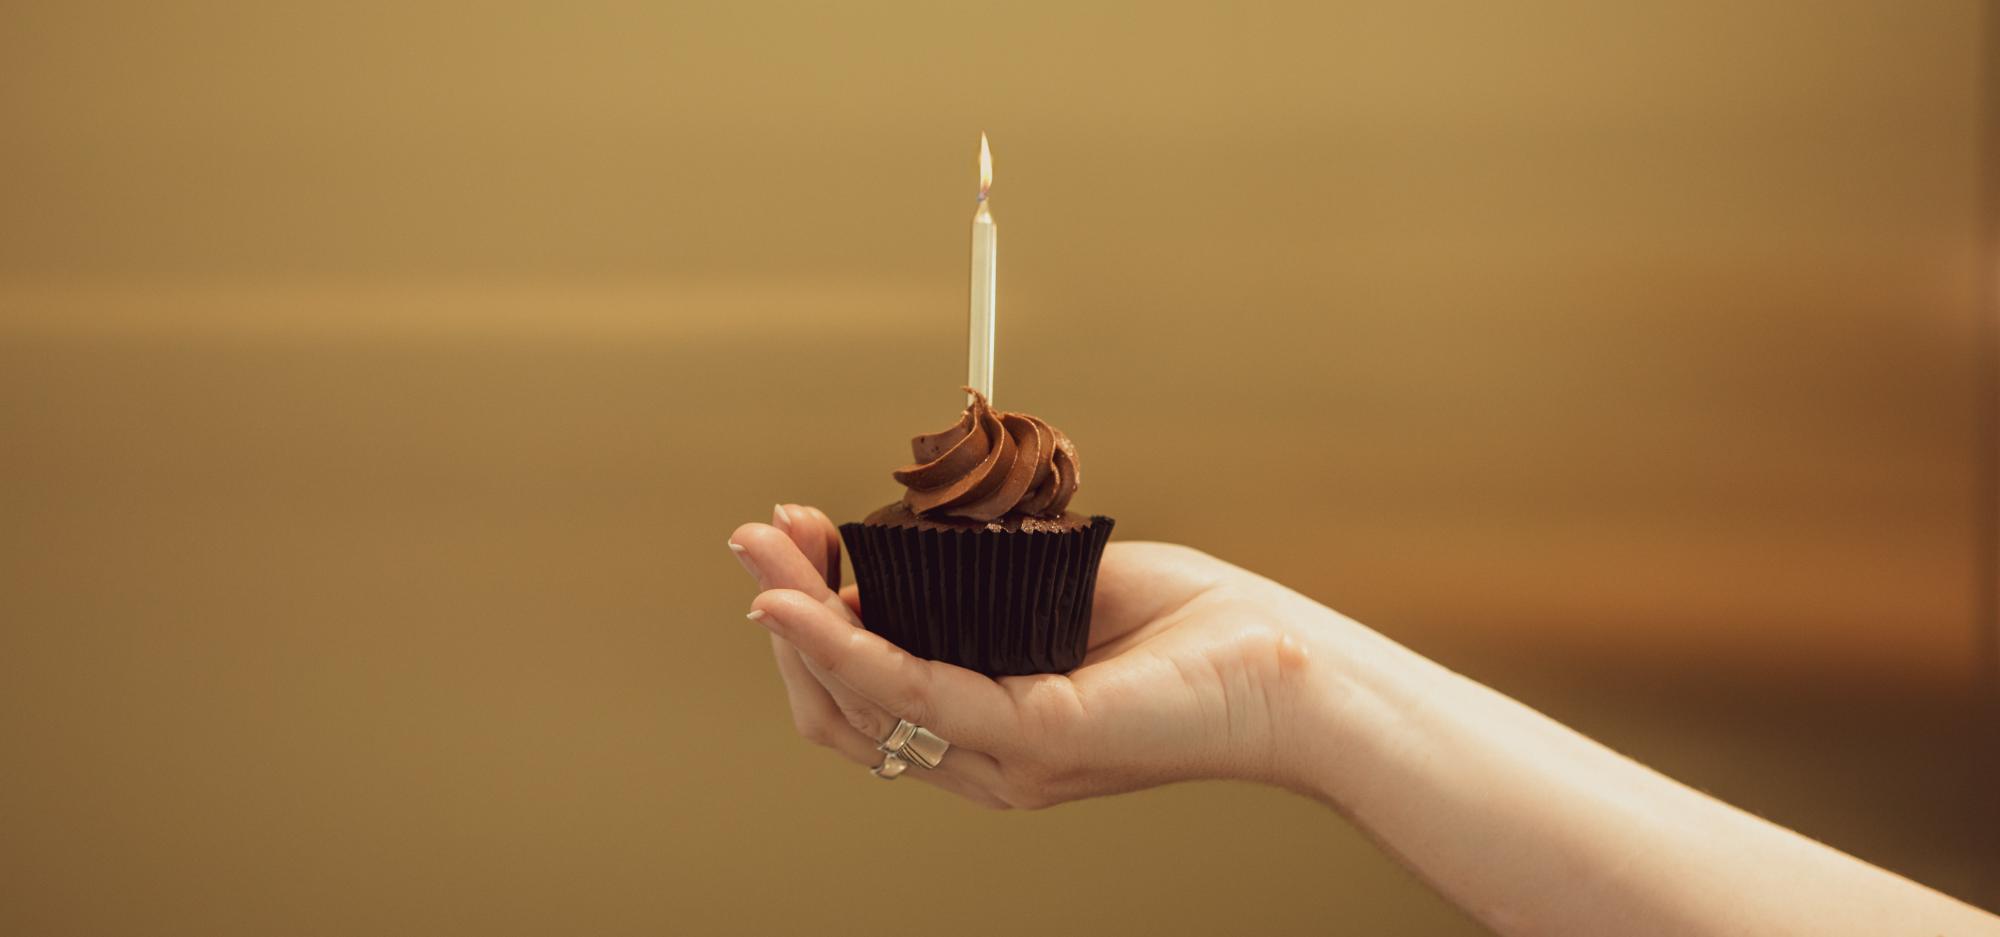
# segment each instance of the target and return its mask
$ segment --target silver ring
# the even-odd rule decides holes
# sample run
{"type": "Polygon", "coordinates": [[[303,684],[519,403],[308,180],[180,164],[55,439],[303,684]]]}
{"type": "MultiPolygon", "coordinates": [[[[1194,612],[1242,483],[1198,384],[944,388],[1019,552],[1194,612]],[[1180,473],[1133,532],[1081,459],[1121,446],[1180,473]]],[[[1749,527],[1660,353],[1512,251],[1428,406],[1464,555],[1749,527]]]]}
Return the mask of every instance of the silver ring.
{"type": "Polygon", "coordinates": [[[886,754],[898,754],[919,728],[908,721],[899,719],[898,723],[884,739],[877,745],[877,750],[886,754]]]}
{"type": "Polygon", "coordinates": [[[950,746],[950,743],[926,729],[899,718],[897,725],[881,743],[877,749],[893,756],[899,756],[909,763],[928,770],[937,768],[950,746]]]}
{"type": "Polygon", "coordinates": [[[895,780],[899,776],[909,767],[909,763],[897,754],[891,753],[886,755],[882,764],[870,769],[870,774],[879,779],[887,781],[895,780]]]}

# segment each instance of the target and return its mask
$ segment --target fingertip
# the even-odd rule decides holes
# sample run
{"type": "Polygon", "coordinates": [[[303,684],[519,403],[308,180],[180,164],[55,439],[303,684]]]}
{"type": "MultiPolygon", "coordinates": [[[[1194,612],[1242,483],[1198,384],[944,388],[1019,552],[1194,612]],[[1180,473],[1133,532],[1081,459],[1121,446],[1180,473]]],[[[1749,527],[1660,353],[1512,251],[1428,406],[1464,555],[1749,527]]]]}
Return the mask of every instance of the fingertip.
{"type": "Polygon", "coordinates": [[[766,552],[790,543],[790,536],[773,525],[755,522],[740,525],[730,537],[730,542],[744,547],[753,553],[766,552]]]}
{"type": "Polygon", "coordinates": [[[820,603],[800,591],[789,589],[773,589],[760,593],[753,601],[750,617],[769,628],[775,634],[788,640],[801,629],[809,626],[812,616],[823,609],[820,603]]]}
{"type": "Polygon", "coordinates": [[[825,579],[824,558],[821,554],[823,546],[815,517],[806,506],[793,503],[782,503],[774,506],[774,523],[815,566],[825,579]]]}
{"type": "Polygon", "coordinates": [[[769,525],[756,522],[747,522],[734,529],[728,540],[732,546],[751,547],[760,530],[769,529],[769,525]]]}

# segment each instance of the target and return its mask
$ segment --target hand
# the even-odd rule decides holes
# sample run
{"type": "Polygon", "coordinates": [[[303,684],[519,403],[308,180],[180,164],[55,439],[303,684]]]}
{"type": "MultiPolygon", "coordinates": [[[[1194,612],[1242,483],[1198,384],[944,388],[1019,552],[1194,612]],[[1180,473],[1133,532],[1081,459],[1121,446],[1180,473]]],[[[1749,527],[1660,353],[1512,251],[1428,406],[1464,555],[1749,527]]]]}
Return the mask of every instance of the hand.
{"type": "Polygon", "coordinates": [[[1030,808],[1194,778],[1241,778],[1295,784],[1283,753],[1293,751],[1309,656],[1303,628],[1327,610],[1273,583],[1185,546],[1115,541],[1101,559],[1086,661],[1070,674],[990,678],[962,668],[916,658],[863,628],[855,589],[839,590],[840,540],[831,520],[814,507],[779,505],[772,524],[744,524],[729,543],[762,589],[749,616],[767,626],[799,734],[864,766],[881,764],[875,745],[901,718],[929,729],[953,744],[938,770],[906,772],[986,806],[1030,808]]]}
{"type": "Polygon", "coordinates": [[[1681,786],[1492,690],[1466,679],[1281,586],[1185,547],[1114,542],[1102,558],[1086,662],[1071,674],[994,678],[911,656],[861,628],[855,592],[838,588],[839,538],[824,513],[786,504],[770,524],[745,524],[729,542],[762,587],[750,616],[768,627],[800,732],[863,766],[881,763],[874,746],[902,717],[954,742],[938,769],[905,773],[991,807],[1031,807],[1193,778],[1246,778],[1278,783],[1335,807],[1471,916],[1500,933],[1701,932],[2000,933],[1999,919],[1681,786]]]}

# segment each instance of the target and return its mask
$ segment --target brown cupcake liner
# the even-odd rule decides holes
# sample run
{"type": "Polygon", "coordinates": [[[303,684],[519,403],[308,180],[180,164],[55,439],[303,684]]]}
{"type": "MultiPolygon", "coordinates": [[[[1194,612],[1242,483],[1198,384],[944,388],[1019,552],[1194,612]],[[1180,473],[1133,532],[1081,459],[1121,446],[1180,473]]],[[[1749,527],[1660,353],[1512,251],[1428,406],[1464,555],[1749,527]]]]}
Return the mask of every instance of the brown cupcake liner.
{"type": "Polygon", "coordinates": [[[840,531],[853,562],[866,627],[914,655],[958,665],[991,676],[1068,672],[1081,664],[1085,654],[1098,564],[1115,522],[1110,517],[1092,516],[1086,527],[1060,532],[1016,532],[973,530],[935,530],[857,523],[842,524],[840,531]]]}

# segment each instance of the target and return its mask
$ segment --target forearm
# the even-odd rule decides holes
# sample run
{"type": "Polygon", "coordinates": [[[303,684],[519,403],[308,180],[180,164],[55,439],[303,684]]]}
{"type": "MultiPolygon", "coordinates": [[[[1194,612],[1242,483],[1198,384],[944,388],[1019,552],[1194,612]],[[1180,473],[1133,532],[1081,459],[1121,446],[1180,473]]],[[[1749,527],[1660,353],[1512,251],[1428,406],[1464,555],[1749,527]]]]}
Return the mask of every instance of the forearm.
{"type": "Polygon", "coordinates": [[[1505,934],[1603,933],[2000,934],[1999,919],[1715,800],[1635,763],[1492,690],[1445,670],[1352,622],[1335,617],[1319,634],[1300,710],[1308,735],[1297,740],[1298,786],[1344,813],[1413,871],[1482,922],[1505,934]]]}

